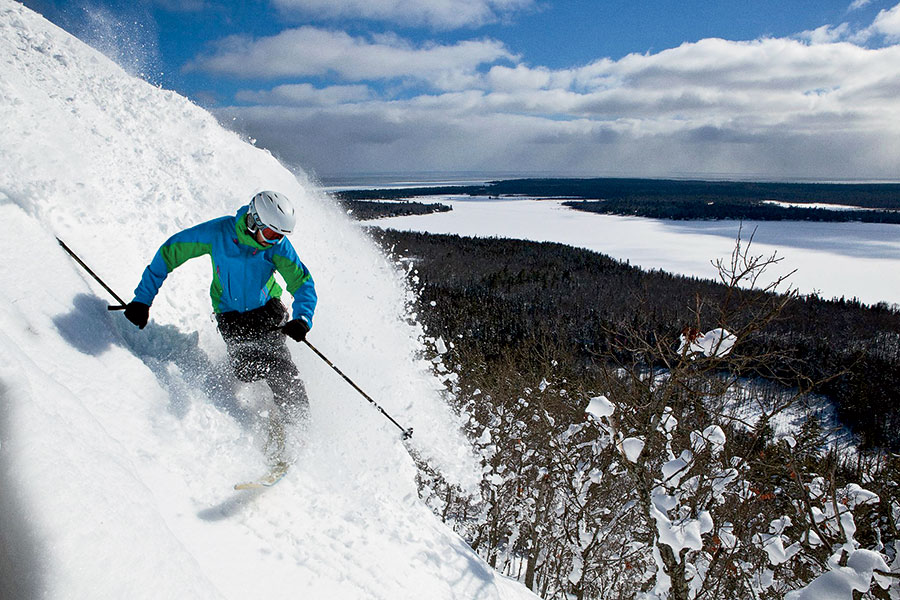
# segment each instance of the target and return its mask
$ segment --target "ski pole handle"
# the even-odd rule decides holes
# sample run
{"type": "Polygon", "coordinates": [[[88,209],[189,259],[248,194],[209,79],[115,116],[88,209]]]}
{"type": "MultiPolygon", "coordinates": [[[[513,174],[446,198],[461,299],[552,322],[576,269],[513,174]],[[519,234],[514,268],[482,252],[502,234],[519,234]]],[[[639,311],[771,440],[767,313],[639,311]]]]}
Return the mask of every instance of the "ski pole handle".
{"type": "Polygon", "coordinates": [[[125,305],[108,305],[107,309],[109,310],[107,311],[115,311],[124,310],[128,307],[125,305]]]}

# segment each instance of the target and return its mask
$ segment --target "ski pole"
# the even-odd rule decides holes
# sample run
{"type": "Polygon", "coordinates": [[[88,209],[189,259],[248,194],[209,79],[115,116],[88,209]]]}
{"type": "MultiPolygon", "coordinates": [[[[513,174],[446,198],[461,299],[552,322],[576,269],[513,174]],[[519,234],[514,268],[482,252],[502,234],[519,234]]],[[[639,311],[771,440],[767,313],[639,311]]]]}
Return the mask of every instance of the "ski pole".
{"type": "Polygon", "coordinates": [[[401,439],[406,440],[411,438],[413,433],[413,428],[404,428],[394,419],[377,403],[323,354],[308,341],[304,339],[304,343],[327,364],[337,373],[341,376],[358,392],[373,405],[396,426],[401,430],[402,434],[401,439]]]}
{"type": "Polygon", "coordinates": [[[57,237],[56,239],[63,249],[90,275],[116,300],[119,302],[119,306],[108,305],[108,310],[124,310],[127,303],[123,300],[105,283],[59,238],[57,237]]]}

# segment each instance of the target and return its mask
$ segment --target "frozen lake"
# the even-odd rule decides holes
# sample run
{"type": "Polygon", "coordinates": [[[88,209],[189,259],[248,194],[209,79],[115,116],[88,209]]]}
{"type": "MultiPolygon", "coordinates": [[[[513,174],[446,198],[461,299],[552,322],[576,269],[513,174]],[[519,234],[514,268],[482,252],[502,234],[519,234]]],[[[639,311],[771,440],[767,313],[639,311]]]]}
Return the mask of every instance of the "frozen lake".
{"type": "MultiPolygon", "coordinates": [[[[641,267],[706,278],[717,277],[711,261],[730,258],[741,224],[736,221],[674,221],[593,214],[563,207],[561,201],[512,198],[493,199],[463,196],[431,196],[418,199],[424,202],[437,202],[452,205],[452,212],[427,215],[385,218],[367,222],[381,227],[401,230],[483,237],[497,237],[556,242],[597,251],[641,267]]],[[[816,292],[823,297],[856,297],[867,303],[900,303],[900,225],[887,224],[772,221],[755,222],[744,221],[742,237],[746,241],[755,229],[752,254],[769,256],[774,252],[784,258],[777,275],[797,269],[789,281],[803,294],[816,292]]]]}

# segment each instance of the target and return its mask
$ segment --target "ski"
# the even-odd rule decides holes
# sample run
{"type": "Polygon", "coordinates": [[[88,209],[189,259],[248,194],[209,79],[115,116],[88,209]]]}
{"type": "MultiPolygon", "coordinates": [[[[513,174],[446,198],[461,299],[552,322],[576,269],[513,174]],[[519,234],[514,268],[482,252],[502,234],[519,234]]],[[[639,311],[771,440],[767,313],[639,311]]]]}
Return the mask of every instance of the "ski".
{"type": "Polygon", "coordinates": [[[274,466],[270,472],[258,479],[240,483],[234,485],[234,490],[245,490],[265,488],[273,486],[279,482],[285,475],[290,467],[289,463],[281,462],[274,466]]]}

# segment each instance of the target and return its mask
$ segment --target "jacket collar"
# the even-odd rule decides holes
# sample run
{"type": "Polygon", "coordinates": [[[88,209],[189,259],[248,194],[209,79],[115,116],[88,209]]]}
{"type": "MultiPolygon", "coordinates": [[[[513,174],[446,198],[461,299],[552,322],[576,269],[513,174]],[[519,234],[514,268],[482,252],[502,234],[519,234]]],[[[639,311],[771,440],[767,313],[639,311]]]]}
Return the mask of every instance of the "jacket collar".
{"type": "Polygon", "coordinates": [[[255,249],[264,251],[273,247],[273,245],[263,245],[256,241],[255,236],[249,232],[246,221],[247,206],[242,206],[237,212],[235,219],[235,230],[237,237],[237,241],[242,244],[249,246],[255,249]]]}

